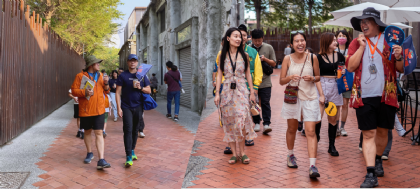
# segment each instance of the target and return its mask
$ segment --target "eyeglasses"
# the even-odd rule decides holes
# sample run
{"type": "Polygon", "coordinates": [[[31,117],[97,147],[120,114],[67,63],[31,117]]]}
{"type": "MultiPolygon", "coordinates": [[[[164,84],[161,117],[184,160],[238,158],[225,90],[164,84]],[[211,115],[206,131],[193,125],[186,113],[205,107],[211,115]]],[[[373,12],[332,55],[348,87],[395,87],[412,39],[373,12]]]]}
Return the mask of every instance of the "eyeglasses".
{"type": "Polygon", "coordinates": [[[371,23],[371,21],[366,19],[364,20],[360,20],[360,24],[364,24],[367,25],[371,23]]]}
{"type": "Polygon", "coordinates": [[[303,35],[304,31],[302,30],[299,30],[295,31],[291,31],[290,34],[293,34],[302,33],[303,35]]]}

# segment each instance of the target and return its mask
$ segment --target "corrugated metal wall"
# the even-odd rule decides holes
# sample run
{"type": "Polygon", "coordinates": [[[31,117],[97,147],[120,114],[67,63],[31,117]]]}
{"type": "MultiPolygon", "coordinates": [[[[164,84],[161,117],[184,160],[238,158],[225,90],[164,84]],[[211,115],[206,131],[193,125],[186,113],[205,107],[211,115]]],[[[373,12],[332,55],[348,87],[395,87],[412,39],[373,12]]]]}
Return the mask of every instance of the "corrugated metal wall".
{"type": "Polygon", "coordinates": [[[84,60],[64,42],[46,25],[42,26],[38,15],[29,17],[29,5],[25,13],[23,0],[0,0],[2,8],[0,14],[0,146],[15,137],[58,108],[69,100],[68,91],[76,75],[83,68],[84,60]]]}

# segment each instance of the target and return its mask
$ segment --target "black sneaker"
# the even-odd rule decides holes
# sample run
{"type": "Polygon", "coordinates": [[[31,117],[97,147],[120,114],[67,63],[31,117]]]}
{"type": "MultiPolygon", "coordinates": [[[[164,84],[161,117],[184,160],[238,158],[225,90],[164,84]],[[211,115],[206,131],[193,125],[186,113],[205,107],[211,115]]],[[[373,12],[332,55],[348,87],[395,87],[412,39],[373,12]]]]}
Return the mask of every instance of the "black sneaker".
{"type": "Polygon", "coordinates": [[[303,136],[307,136],[305,134],[305,130],[302,130],[301,135],[303,136]]]}
{"type": "Polygon", "coordinates": [[[100,170],[104,169],[105,168],[109,168],[112,166],[110,164],[105,161],[105,159],[100,159],[97,164],[97,169],[100,170]]]}
{"type": "Polygon", "coordinates": [[[374,173],[367,173],[366,177],[365,175],[365,179],[364,181],[361,185],[360,188],[372,188],[378,186],[378,181],[377,177],[372,174],[374,173]]]}
{"type": "Polygon", "coordinates": [[[94,158],[93,153],[91,152],[89,153],[87,153],[87,155],[84,161],[85,164],[90,164],[92,159],[94,158]]]}
{"type": "Polygon", "coordinates": [[[78,131],[76,137],[79,138],[81,137],[81,131],[78,131]]]}
{"type": "Polygon", "coordinates": [[[175,116],[174,119],[174,121],[179,121],[179,120],[178,116],[175,116]]]}
{"type": "Polygon", "coordinates": [[[80,138],[83,139],[84,139],[84,132],[81,132],[81,134],[80,138]]]}
{"type": "Polygon", "coordinates": [[[378,177],[382,177],[384,176],[384,172],[383,168],[382,161],[381,159],[376,159],[375,162],[375,172],[377,176],[378,177]]]}
{"type": "Polygon", "coordinates": [[[320,175],[317,168],[313,165],[312,165],[309,170],[309,177],[312,178],[320,177],[320,175]]]}
{"type": "Polygon", "coordinates": [[[166,117],[170,119],[172,118],[171,115],[172,114],[167,114],[166,117]]]}
{"type": "Polygon", "coordinates": [[[303,127],[303,122],[298,122],[298,131],[302,131],[303,127]]]}

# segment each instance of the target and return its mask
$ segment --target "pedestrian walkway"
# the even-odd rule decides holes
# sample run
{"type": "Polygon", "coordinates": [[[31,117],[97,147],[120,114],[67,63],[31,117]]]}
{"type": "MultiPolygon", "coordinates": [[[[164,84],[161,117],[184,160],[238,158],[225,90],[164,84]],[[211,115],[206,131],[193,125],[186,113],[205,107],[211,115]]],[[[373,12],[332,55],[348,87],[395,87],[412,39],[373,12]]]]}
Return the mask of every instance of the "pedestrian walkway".
{"type": "MultiPolygon", "coordinates": [[[[336,147],[340,154],[339,158],[328,155],[328,131],[326,116],[324,117],[321,132],[321,139],[318,146],[318,155],[316,164],[322,177],[313,180],[308,177],[309,163],[306,138],[298,132],[296,139],[294,152],[297,159],[299,169],[291,169],[286,166],[287,147],[285,136],[288,122],[280,117],[284,96],[284,87],[279,85],[280,69],[276,69],[271,77],[273,85],[271,102],[272,112],[272,125],[273,131],[267,135],[262,135],[262,132],[258,132],[258,137],[255,141],[255,146],[246,147],[246,152],[252,162],[247,166],[239,162],[234,165],[229,165],[228,161],[231,156],[223,154],[224,149],[227,145],[223,140],[224,135],[223,130],[218,124],[217,110],[201,122],[196,134],[196,141],[201,142],[200,146],[192,156],[207,158],[211,160],[204,165],[206,169],[201,171],[201,175],[196,176],[198,180],[192,181],[195,185],[189,188],[278,188],[310,187],[331,188],[358,188],[363,181],[366,173],[365,165],[362,154],[358,148],[360,132],[357,127],[357,122],[354,109],[350,109],[346,127],[349,136],[345,137],[341,136],[336,139],[336,147]]],[[[420,186],[420,160],[420,147],[411,145],[410,135],[404,138],[399,137],[394,130],[394,139],[388,162],[384,161],[385,176],[379,178],[380,187],[393,187],[404,188],[420,186]]]]}

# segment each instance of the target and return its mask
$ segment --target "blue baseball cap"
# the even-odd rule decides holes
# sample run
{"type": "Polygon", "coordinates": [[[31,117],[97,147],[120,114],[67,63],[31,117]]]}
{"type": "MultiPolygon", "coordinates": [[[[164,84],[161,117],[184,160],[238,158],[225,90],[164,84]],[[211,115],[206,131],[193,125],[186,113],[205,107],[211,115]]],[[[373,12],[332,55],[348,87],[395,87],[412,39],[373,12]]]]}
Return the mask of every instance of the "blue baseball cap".
{"type": "Polygon", "coordinates": [[[131,54],[129,55],[127,60],[129,60],[133,59],[138,60],[138,58],[135,54],[131,54]]]}

